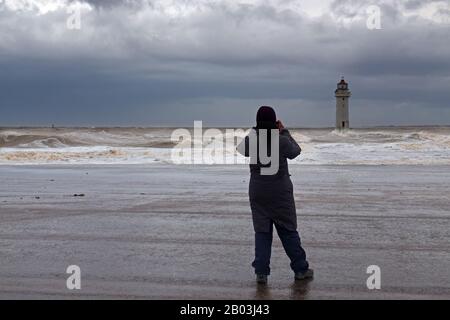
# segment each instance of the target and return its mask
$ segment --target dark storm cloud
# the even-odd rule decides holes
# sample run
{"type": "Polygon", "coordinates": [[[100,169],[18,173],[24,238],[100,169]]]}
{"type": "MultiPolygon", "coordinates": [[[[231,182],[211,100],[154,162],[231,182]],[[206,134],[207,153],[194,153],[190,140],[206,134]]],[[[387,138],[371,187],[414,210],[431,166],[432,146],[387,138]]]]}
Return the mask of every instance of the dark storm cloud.
{"type": "Polygon", "coordinates": [[[333,90],[342,73],[349,79],[352,91],[352,115],[360,125],[391,123],[450,123],[449,101],[450,73],[449,24],[419,16],[417,10],[433,10],[432,14],[446,15],[445,1],[333,1],[326,12],[314,18],[298,9],[299,1],[248,1],[244,4],[231,1],[139,1],[89,1],[93,7],[82,12],[82,30],[65,30],[66,10],[56,10],[36,16],[36,12],[0,10],[0,84],[3,90],[0,96],[1,124],[44,124],[55,123],[81,125],[125,125],[190,124],[197,118],[213,125],[245,125],[253,121],[253,113],[258,104],[274,104],[291,125],[332,125],[334,110],[333,90]],[[382,10],[382,30],[367,30],[366,25],[366,7],[376,2],[382,10]]]}

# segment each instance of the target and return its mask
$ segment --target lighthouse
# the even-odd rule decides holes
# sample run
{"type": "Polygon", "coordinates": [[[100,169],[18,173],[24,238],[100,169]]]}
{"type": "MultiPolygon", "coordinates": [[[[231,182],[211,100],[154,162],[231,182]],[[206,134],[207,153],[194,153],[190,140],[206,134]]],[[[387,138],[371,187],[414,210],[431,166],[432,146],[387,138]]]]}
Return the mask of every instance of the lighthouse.
{"type": "Polygon", "coordinates": [[[340,130],[349,128],[349,100],[351,93],[348,88],[348,83],[344,80],[343,76],[341,80],[337,85],[337,89],[335,90],[336,104],[336,129],[340,129],[340,130]]]}

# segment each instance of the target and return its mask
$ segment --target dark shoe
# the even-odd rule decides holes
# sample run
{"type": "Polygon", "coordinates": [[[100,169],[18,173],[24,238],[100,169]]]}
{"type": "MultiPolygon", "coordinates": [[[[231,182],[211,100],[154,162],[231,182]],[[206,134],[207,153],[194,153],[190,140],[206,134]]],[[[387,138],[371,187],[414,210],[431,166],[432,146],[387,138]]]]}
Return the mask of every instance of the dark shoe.
{"type": "Polygon", "coordinates": [[[295,280],[302,280],[309,279],[313,278],[314,274],[314,271],[311,269],[309,269],[303,273],[299,272],[295,274],[295,280]]]}
{"type": "Polygon", "coordinates": [[[268,276],[263,274],[257,274],[256,277],[256,282],[259,284],[267,284],[268,276]]]}

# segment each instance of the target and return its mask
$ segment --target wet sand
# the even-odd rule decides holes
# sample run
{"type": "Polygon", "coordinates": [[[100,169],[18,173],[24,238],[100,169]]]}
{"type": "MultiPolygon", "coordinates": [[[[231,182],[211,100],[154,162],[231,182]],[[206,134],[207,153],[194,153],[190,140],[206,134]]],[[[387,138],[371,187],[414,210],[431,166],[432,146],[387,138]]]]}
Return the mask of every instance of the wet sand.
{"type": "Polygon", "coordinates": [[[315,280],[304,283],[295,283],[279,239],[275,235],[272,263],[272,273],[267,287],[256,287],[251,264],[253,253],[253,232],[247,195],[248,171],[247,166],[177,166],[173,165],[109,166],[0,166],[0,299],[97,299],[338,299],[395,299],[399,298],[450,299],[450,166],[293,166],[291,170],[296,200],[300,233],[311,264],[316,273],[315,280]],[[82,289],[77,291],[66,290],[66,267],[73,264],[80,266],[82,274],[82,289]],[[366,267],[374,264],[381,267],[381,290],[368,290],[366,286],[366,267]],[[73,194],[85,194],[77,198],[73,194]]]}

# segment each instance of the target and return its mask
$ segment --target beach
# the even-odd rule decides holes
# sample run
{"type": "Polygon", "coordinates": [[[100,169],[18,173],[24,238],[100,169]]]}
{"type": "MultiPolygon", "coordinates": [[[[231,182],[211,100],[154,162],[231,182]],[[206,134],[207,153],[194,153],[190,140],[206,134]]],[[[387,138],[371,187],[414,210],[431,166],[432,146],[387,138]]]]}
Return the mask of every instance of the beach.
{"type": "Polygon", "coordinates": [[[261,288],[255,284],[253,270],[250,265],[253,258],[253,230],[247,192],[249,175],[247,165],[176,165],[168,163],[147,164],[70,164],[0,165],[0,299],[320,299],[450,299],[450,165],[292,165],[290,169],[294,188],[300,235],[315,275],[314,281],[295,282],[279,239],[275,234],[269,285],[261,288]],[[68,265],[78,265],[81,270],[81,290],[67,290],[66,284],[68,265]],[[366,268],[377,264],[381,270],[381,290],[368,290],[366,268]]]}

